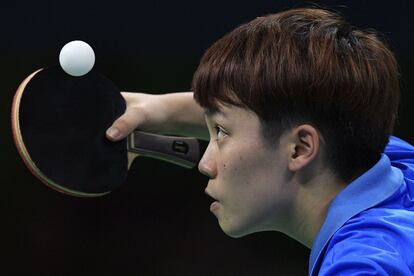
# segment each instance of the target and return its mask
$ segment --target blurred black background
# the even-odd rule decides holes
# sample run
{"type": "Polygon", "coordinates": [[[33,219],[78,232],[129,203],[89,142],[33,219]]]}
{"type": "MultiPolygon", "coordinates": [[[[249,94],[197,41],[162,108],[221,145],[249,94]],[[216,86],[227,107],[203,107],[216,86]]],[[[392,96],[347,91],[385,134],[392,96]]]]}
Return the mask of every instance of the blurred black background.
{"type": "MultiPolygon", "coordinates": [[[[192,75],[203,52],[216,40],[240,24],[259,16],[298,6],[309,6],[311,2],[295,1],[114,1],[24,1],[6,2],[2,4],[1,29],[0,150],[2,230],[0,251],[2,263],[0,273],[4,275],[222,275],[306,275],[309,250],[281,233],[259,233],[239,239],[232,239],[223,234],[209,210],[210,200],[203,194],[207,179],[199,174],[196,169],[188,171],[156,160],[140,159],[135,162],[127,182],[121,189],[108,196],[96,199],[81,199],[69,197],[48,189],[30,174],[19,157],[12,140],[10,121],[11,101],[17,86],[27,75],[36,69],[57,63],[59,51],[65,43],[77,39],[86,41],[94,48],[96,56],[95,69],[110,78],[123,90],[156,93],[187,91],[190,87],[192,75]]],[[[413,41],[414,28],[411,1],[361,1],[318,1],[313,3],[339,10],[355,25],[365,28],[375,28],[387,36],[401,66],[402,104],[396,134],[414,143],[414,135],[411,123],[414,84],[410,77],[414,74],[413,41]]]]}

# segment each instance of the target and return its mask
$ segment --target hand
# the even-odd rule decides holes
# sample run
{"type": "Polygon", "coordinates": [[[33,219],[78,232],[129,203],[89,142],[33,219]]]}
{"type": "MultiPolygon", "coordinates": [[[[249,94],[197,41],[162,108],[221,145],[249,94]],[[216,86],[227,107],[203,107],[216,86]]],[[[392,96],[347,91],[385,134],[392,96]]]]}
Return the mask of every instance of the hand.
{"type": "Polygon", "coordinates": [[[165,110],[161,95],[154,95],[142,93],[121,92],[126,102],[126,109],[123,115],[118,118],[106,132],[106,137],[112,141],[119,141],[138,128],[149,131],[158,132],[160,131],[167,115],[161,112],[165,110]]]}

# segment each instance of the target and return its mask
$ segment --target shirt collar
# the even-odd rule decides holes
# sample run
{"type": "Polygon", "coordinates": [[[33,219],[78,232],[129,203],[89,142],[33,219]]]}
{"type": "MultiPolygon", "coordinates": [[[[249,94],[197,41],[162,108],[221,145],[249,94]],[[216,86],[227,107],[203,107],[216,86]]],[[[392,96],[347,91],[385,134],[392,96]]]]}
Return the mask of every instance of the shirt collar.
{"type": "Polygon", "coordinates": [[[383,153],[381,159],[369,170],[349,184],[333,200],[329,207],[326,218],[313,244],[310,256],[309,267],[309,274],[310,276],[319,265],[321,256],[324,249],[335,232],[347,221],[352,217],[365,210],[376,205],[389,197],[396,192],[403,182],[403,176],[400,170],[391,166],[389,158],[383,153]]]}

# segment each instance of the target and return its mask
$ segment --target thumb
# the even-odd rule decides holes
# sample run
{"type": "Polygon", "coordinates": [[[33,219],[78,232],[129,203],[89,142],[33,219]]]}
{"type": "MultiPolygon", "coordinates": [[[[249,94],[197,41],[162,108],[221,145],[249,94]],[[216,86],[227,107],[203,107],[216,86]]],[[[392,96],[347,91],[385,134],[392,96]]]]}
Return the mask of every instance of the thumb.
{"type": "Polygon", "coordinates": [[[114,141],[118,141],[124,138],[129,134],[135,130],[137,128],[139,121],[137,117],[137,114],[131,114],[134,112],[128,112],[128,109],[124,114],[114,121],[110,128],[108,128],[106,132],[106,136],[109,140],[114,141]]]}

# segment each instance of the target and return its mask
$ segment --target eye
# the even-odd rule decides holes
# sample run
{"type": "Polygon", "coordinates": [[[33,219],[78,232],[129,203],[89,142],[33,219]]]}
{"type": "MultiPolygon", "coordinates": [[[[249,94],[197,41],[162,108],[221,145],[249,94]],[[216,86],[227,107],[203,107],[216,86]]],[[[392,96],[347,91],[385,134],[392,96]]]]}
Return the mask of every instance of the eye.
{"type": "Polygon", "coordinates": [[[218,125],[215,126],[216,136],[218,140],[222,139],[227,136],[227,134],[223,129],[223,128],[218,125]]]}

